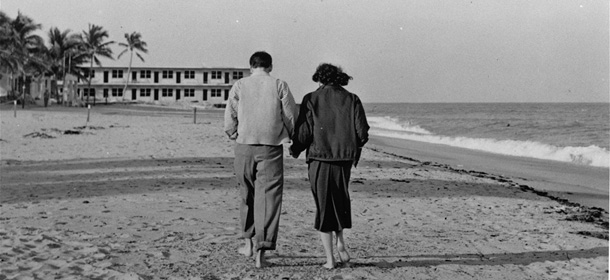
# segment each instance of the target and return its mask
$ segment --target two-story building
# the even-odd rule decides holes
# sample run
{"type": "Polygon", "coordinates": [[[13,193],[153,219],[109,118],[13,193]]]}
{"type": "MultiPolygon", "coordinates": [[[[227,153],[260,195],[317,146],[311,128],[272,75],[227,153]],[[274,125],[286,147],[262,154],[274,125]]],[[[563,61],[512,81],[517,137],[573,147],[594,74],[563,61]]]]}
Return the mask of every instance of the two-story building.
{"type": "MultiPolygon", "coordinates": [[[[83,99],[94,97],[98,100],[121,101],[164,102],[186,101],[216,104],[224,103],[228,98],[229,91],[235,81],[251,74],[248,68],[216,68],[194,67],[132,67],[128,75],[128,67],[108,66],[94,66],[91,71],[91,85],[85,80],[81,80],[78,87],[83,99]],[[125,81],[128,80],[127,86],[125,89],[125,81]]],[[[90,67],[84,67],[83,70],[86,76],[90,67]]]]}

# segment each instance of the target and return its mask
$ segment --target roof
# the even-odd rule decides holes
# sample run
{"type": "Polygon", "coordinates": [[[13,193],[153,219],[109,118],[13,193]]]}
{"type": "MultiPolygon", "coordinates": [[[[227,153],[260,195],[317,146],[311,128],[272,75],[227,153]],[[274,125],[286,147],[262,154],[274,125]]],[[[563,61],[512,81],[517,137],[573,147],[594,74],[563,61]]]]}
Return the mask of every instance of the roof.
{"type": "MultiPolygon", "coordinates": [[[[134,59],[131,66],[132,69],[201,69],[213,69],[226,70],[231,69],[248,70],[251,68],[248,66],[231,66],[227,65],[217,66],[207,66],[203,63],[194,61],[190,61],[185,63],[180,62],[170,63],[172,64],[164,63],[157,63],[151,60],[147,62],[143,62],[137,59],[134,59]]],[[[105,68],[126,69],[129,67],[128,62],[115,60],[111,60],[106,58],[100,58],[101,66],[93,64],[93,69],[105,68]]],[[[87,68],[91,67],[89,63],[81,64],[80,67],[87,68]]]]}

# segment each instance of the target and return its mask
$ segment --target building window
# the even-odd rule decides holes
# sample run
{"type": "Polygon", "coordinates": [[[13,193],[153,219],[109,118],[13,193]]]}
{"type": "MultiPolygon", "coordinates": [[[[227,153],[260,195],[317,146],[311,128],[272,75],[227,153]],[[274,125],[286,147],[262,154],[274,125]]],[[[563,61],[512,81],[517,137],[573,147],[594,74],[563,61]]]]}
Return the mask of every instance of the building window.
{"type": "Polygon", "coordinates": [[[195,90],[193,89],[185,89],[184,92],[184,97],[195,97],[195,90]]]}
{"type": "Polygon", "coordinates": [[[86,96],[95,97],[95,89],[91,88],[83,88],[83,96],[86,97],[86,96]]]}
{"type": "Polygon", "coordinates": [[[165,79],[172,79],[173,77],[173,71],[162,71],[162,78],[165,79]]]}
{"type": "Polygon", "coordinates": [[[171,89],[163,88],[162,91],[162,97],[172,97],[173,95],[173,89],[171,89]]]}
{"type": "Polygon", "coordinates": [[[151,78],[151,71],[149,70],[141,70],[140,73],[140,78],[151,78]]]}
{"type": "Polygon", "coordinates": [[[91,78],[94,78],[95,76],[95,70],[91,70],[86,68],[84,69],[83,70],[83,74],[85,78],[89,76],[89,74],[91,78]]]}
{"type": "Polygon", "coordinates": [[[150,97],[151,95],[151,89],[149,88],[145,89],[140,89],[140,96],[143,97],[150,97]]]}
{"type": "Polygon", "coordinates": [[[210,96],[213,97],[221,97],[222,95],[222,90],[220,89],[211,89],[211,93],[210,96]]]}
{"type": "Polygon", "coordinates": [[[123,70],[112,70],[112,78],[123,78],[123,70]]]}
{"type": "Polygon", "coordinates": [[[194,79],[195,77],[195,71],[185,71],[184,74],[184,78],[187,79],[194,79]]]}
{"type": "Polygon", "coordinates": [[[121,88],[112,88],[112,96],[115,97],[122,97],[123,95],[123,89],[121,88]]]}
{"type": "Polygon", "coordinates": [[[222,71],[212,71],[211,74],[211,79],[222,79],[222,71]]]}
{"type": "Polygon", "coordinates": [[[239,71],[234,71],[233,74],[233,79],[236,80],[243,78],[243,72],[239,71]]]}

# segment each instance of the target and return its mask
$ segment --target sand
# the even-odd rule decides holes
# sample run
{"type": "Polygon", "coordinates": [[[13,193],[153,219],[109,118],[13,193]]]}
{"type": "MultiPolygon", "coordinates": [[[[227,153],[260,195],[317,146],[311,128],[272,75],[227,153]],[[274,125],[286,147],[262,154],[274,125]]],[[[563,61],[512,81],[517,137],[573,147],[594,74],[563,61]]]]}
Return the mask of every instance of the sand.
{"type": "Polygon", "coordinates": [[[304,158],[285,158],[285,189],[278,248],[269,254],[270,268],[255,269],[253,259],[238,254],[238,191],[232,172],[232,143],[222,133],[222,110],[198,110],[195,122],[192,110],[130,105],[92,107],[87,123],[87,109],[54,107],[18,110],[15,118],[11,107],[0,107],[0,148],[0,279],[608,279],[608,211],[572,202],[534,188],[506,175],[456,167],[441,161],[424,160],[425,155],[409,156],[395,155],[389,147],[376,142],[364,149],[362,163],[352,172],[351,191],[354,229],[346,230],[345,237],[353,262],[333,270],[322,269],[325,258],[317,233],[312,228],[315,208],[309,186],[304,158]]]}
{"type": "Polygon", "coordinates": [[[370,146],[381,145],[384,150],[400,155],[414,157],[422,161],[428,161],[441,162],[456,169],[474,170],[507,176],[517,183],[527,185],[536,189],[549,192],[554,196],[591,207],[597,207],[609,211],[609,168],[586,166],[554,161],[502,155],[435,144],[381,137],[372,139],[370,146]]]}

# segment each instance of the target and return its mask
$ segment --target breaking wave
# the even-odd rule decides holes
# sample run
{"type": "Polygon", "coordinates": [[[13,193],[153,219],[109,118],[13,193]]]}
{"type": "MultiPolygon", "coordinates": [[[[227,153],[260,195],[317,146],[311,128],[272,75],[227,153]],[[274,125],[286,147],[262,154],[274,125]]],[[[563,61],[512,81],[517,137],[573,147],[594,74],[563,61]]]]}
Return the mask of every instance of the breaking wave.
{"type": "Polygon", "coordinates": [[[418,126],[407,123],[402,123],[396,119],[388,117],[370,117],[368,121],[371,127],[370,134],[379,136],[411,140],[430,143],[439,144],[506,155],[525,157],[566,162],[582,165],[601,167],[610,167],[610,152],[606,149],[593,145],[586,147],[560,147],[535,141],[503,140],[484,138],[473,138],[458,136],[448,136],[436,135],[418,126]]]}

